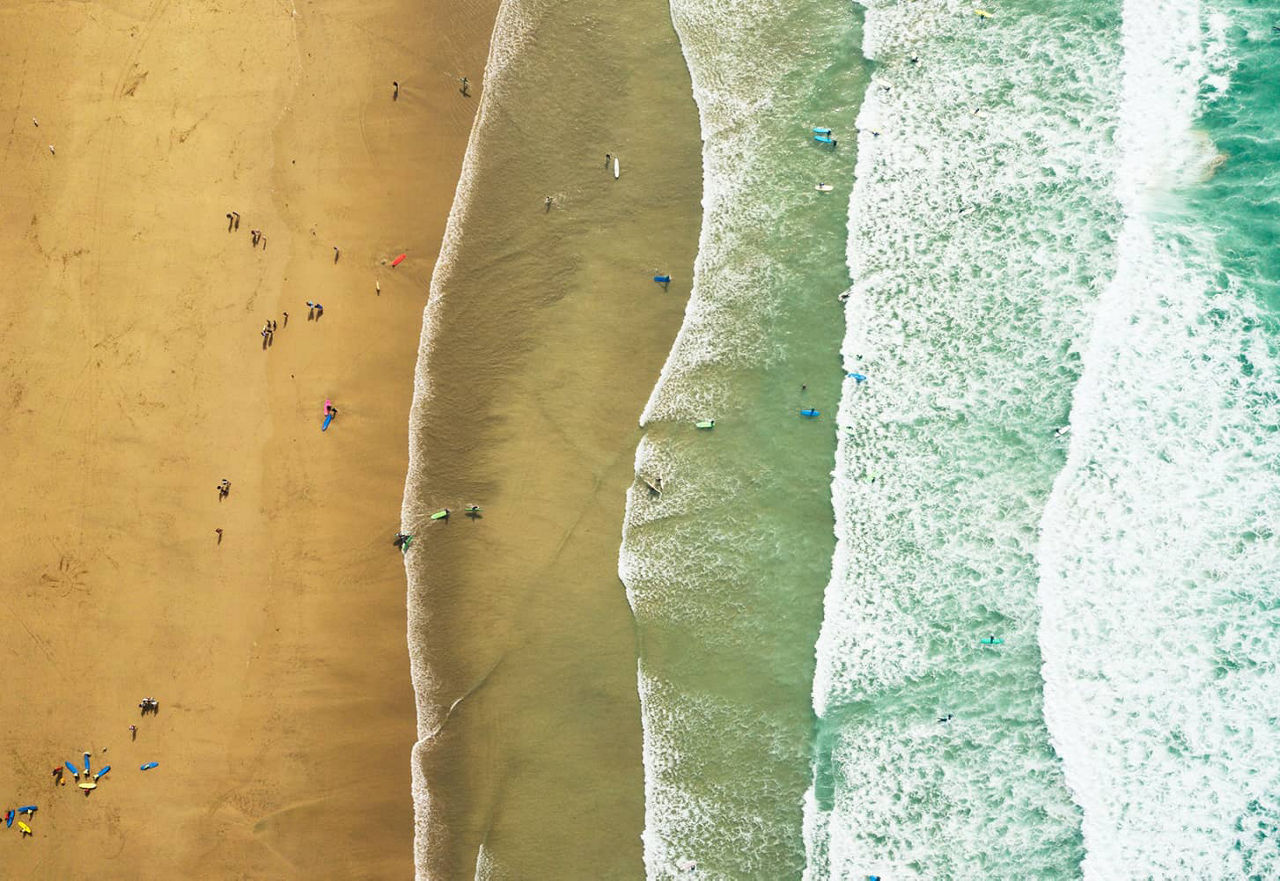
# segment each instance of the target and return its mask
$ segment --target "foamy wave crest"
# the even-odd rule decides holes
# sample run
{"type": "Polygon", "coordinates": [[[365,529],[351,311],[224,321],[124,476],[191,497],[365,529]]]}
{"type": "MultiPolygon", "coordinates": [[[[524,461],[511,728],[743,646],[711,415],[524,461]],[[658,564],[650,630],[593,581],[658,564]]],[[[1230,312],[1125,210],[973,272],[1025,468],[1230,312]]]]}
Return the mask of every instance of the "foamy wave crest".
{"type": "Polygon", "coordinates": [[[721,407],[726,371],[758,366],[767,349],[768,314],[782,306],[769,293],[777,288],[773,263],[762,249],[755,260],[744,259],[742,231],[747,228],[767,228],[777,219],[774,204],[746,196],[770,170],[763,160],[771,136],[767,119],[779,82],[795,61],[768,49],[768,24],[785,18],[789,5],[782,1],[707,3],[700,0],[671,0],[671,14],[691,75],[703,137],[703,221],[693,283],[684,321],[640,420],[643,426],[658,420],[698,418],[721,407]],[[740,52],[728,53],[725,46],[739,47],[740,52]]]}
{"type": "Polygon", "coordinates": [[[850,207],[848,261],[854,284],[846,311],[845,366],[868,380],[847,379],[839,413],[841,433],[833,484],[837,542],[817,652],[813,700],[819,719],[813,785],[806,808],[807,880],[875,875],[897,878],[1070,877],[1082,858],[1079,822],[1042,720],[1037,643],[1035,529],[1063,455],[1053,432],[1064,420],[1095,298],[1114,267],[1113,235],[1121,220],[1113,193],[1118,17],[1108,3],[1036,2],[999,7],[992,18],[979,18],[969,4],[923,0],[911,3],[868,2],[863,52],[879,64],[859,116],[859,155],[850,207]],[[978,643],[992,633],[1004,639],[999,647],[978,643]]]}
{"type": "MultiPolygon", "coordinates": [[[[526,0],[504,0],[498,11],[489,50],[478,111],[470,133],[459,178],[433,274],[424,315],[414,379],[414,395],[409,418],[409,462],[401,514],[401,532],[417,534],[430,517],[422,502],[428,496],[422,479],[431,451],[423,442],[427,409],[433,395],[430,357],[444,301],[472,203],[472,185],[482,158],[481,142],[493,102],[501,99],[502,89],[521,50],[530,37],[535,19],[526,0]]],[[[431,797],[424,771],[422,751],[428,748],[454,706],[441,694],[418,640],[420,634],[430,632],[429,610],[424,598],[429,587],[415,566],[417,543],[405,554],[407,631],[411,678],[416,700],[418,740],[411,754],[412,793],[415,807],[415,851],[416,877],[421,881],[430,881],[426,858],[433,824],[431,797]]]]}
{"type": "Polygon", "coordinates": [[[1280,632],[1272,622],[1280,563],[1273,517],[1280,501],[1280,369],[1273,328],[1263,321],[1245,278],[1236,277],[1215,257],[1221,218],[1197,216],[1174,188],[1196,180],[1205,136],[1193,130],[1198,98],[1210,100],[1226,91],[1221,72],[1232,65],[1220,46],[1222,22],[1204,18],[1197,0],[1129,0],[1124,9],[1124,102],[1119,135],[1124,171],[1118,187],[1126,213],[1116,275],[1103,297],[1072,409],[1072,441],[1066,467],[1057,481],[1042,523],[1040,603],[1046,716],[1073,792],[1083,809],[1086,878],[1267,878],[1280,876],[1275,832],[1280,819],[1280,731],[1275,724],[1276,658],[1280,656],[1280,632]]]}

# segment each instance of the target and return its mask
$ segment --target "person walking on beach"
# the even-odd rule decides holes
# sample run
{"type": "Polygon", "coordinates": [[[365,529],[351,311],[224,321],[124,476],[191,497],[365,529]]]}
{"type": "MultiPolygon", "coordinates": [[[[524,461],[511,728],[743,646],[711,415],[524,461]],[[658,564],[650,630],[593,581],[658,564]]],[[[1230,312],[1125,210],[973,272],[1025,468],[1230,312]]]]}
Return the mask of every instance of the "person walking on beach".
{"type": "Polygon", "coordinates": [[[288,323],[289,318],[289,314],[286,310],[282,313],[283,317],[286,328],[288,323]]]}
{"type": "Polygon", "coordinates": [[[62,782],[63,770],[63,766],[58,766],[52,769],[52,775],[55,786],[60,784],[62,782]]]}
{"type": "Polygon", "coordinates": [[[338,246],[333,246],[334,256],[334,263],[337,263],[339,259],[340,253],[338,246]]]}
{"type": "Polygon", "coordinates": [[[129,727],[131,737],[131,741],[136,741],[137,729],[136,725],[131,724],[129,727]]]}
{"type": "Polygon", "coordinates": [[[219,527],[214,530],[217,536],[217,544],[220,545],[223,537],[223,529],[219,527]]]}
{"type": "Polygon", "coordinates": [[[606,153],[605,158],[605,168],[607,169],[610,167],[612,158],[610,153],[606,153]]]}
{"type": "Polygon", "coordinates": [[[228,220],[228,232],[232,231],[234,224],[234,218],[232,212],[227,212],[226,217],[228,220]]]}
{"type": "Polygon", "coordinates": [[[552,196],[548,195],[545,198],[545,211],[548,212],[551,210],[553,202],[552,196]]]}
{"type": "Polygon", "coordinates": [[[393,81],[393,101],[398,100],[399,89],[400,87],[398,81],[393,81]]]}
{"type": "Polygon", "coordinates": [[[232,214],[234,218],[234,228],[238,231],[240,220],[240,216],[238,212],[232,211],[232,214]]]}
{"type": "Polygon", "coordinates": [[[461,79],[461,86],[460,91],[463,96],[469,96],[469,85],[467,77],[463,76],[461,79]]]}

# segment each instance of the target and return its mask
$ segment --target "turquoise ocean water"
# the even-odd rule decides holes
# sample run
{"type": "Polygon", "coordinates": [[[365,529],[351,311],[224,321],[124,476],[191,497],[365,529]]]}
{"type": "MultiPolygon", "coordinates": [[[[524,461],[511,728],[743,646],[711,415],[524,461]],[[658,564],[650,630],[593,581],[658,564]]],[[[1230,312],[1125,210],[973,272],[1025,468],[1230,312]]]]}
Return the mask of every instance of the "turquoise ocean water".
{"type": "MultiPolygon", "coordinates": [[[[671,15],[689,65],[704,137],[703,226],[687,318],[643,413],[636,472],[663,479],[663,494],[630,493],[618,569],[637,622],[645,769],[644,876],[657,879],[1280,878],[1280,720],[1274,707],[1280,651],[1280,350],[1280,215],[1280,11],[1250,0],[867,0],[671,0],[671,15]],[[812,126],[833,128],[835,149],[813,142],[812,126]]],[[[465,236],[465,211],[457,211],[452,236],[465,236]]]]}
{"type": "Polygon", "coordinates": [[[1270,519],[1280,507],[1277,359],[1276,145],[1279,40],[1264,9],[1244,0],[1027,0],[976,7],[960,2],[744,3],[672,0],[704,127],[704,227],[688,319],[646,410],[636,469],[668,481],[662,499],[632,494],[619,567],[642,633],[638,676],[646,735],[646,868],[649,878],[953,878],[1274,877],[1280,870],[1280,733],[1264,698],[1275,684],[1277,546],[1270,519]],[[811,125],[831,125],[841,144],[829,153],[810,141],[811,125]],[[815,422],[797,416],[802,405],[823,411],[815,422]],[[715,417],[712,433],[691,425],[715,417]]]}

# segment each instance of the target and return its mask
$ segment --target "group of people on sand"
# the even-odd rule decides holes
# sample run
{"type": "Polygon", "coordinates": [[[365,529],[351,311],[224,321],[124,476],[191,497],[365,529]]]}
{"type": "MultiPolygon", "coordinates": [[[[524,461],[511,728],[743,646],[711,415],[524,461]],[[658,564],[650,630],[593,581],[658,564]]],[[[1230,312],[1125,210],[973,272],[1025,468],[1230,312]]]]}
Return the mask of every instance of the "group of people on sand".
{"type": "Polygon", "coordinates": [[[144,697],[138,704],[142,715],[146,715],[149,713],[154,714],[158,713],[159,704],[157,699],[150,697],[144,697]]]}

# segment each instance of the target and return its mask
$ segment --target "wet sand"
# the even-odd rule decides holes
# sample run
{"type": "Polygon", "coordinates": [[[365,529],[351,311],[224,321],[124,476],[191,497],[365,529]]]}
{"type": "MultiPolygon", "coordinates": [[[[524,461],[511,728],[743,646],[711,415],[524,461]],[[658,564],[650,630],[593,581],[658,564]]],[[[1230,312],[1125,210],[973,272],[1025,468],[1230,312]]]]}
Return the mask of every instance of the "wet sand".
{"type": "Polygon", "coordinates": [[[423,694],[420,765],[430,792],[420,817],[420,852],[431,878],[642,878],[643,778],[634,627],[617,568],[626,490],[633,482],[639,416],[682,320],[697,242],[701,185],[699,129],[685,65],[664,3],[590,4],[537,4],[527,49],[487,95],[471,205],[440,300],[427,366],[432,395],[420,403],[416,431],[424,461],[409,497],[418,624],[409,637],[418,647],[423,694]],[[616,182],[604,164],[606,152],[621,157],[622,176],[616,182]],[[485,508],[479,519],[463,517],[459,510],[473,501],[485,508]],[[425,520],[443,506],[455,512],[447,522],[425,520]],[[667,291],[651,280],[658,272],[674,276],[667,291]]]}
{"type": "Polygon", "coordinates": [[[9,475],[0,511],[0,651],[7,673],[0,709],[12,735],[0,767],[0,808],[39,804],[29,840],[0,826],[0,860],[6,875],[41,878],[404,878],[413,873],[409,756],[415,719],[405,644],[403,562],[392,545],[406,469],[405,434],[421,311],[476,103],[458,93],[455,76],[468,75],[477,93],[496,3],[357,2],[180,4],[153,2],[24,5],[0,11],[0,94],[10,117],[0,169],[6,183],[0,261],[7,278],[0,302],[0,457],[9,475]],[[50,768],[87,750],[113,768],[90,797],[51,784],[50,768]],[[140,719],[136,704],[146,694],[160,699],[160,714],[140,719]],[[326,397],[341,409],[329,432],[318,430],[326,397]],[[258,331],[269,318],[280,323],[269,348],[258,331]],[[324,303],[323,319],[307,321],[307,299],[324,303]],[[225,476],[233,489],[220,503],[214,486],[225,476]],[[251,246],[250,229],[263,229],[266,248],[251,246]],[[225,212],[240,212],[240,227],[228,232],[225,212]],[[403,252],[409,257],[394,271],[382,262],[403,252]]]}

